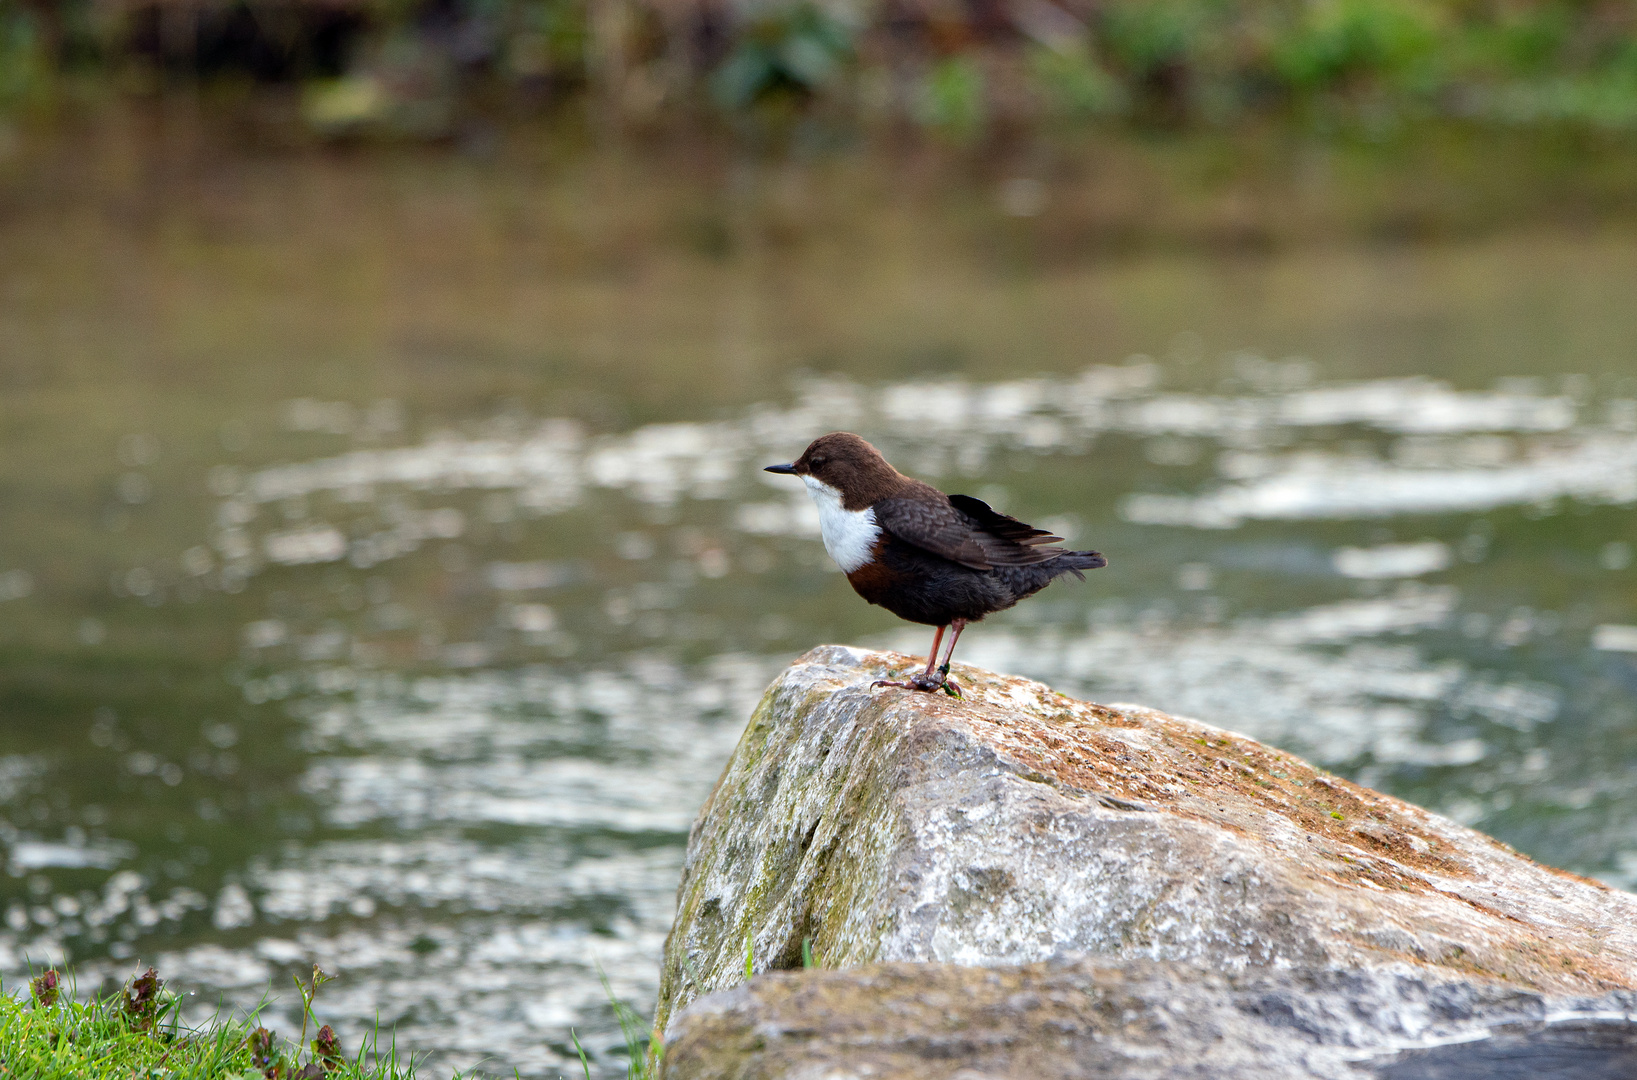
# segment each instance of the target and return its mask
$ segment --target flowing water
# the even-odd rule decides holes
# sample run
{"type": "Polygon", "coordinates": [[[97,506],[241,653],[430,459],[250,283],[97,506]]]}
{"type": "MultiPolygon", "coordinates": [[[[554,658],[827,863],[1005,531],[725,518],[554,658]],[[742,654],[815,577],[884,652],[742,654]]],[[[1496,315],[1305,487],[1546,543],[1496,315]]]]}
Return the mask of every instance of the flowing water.
{"type": "Polygon", "coordinates": [[[72,961],[82,991],[152,961],[202,1008],[274,996],[268,1022],[293,1034],[291,978],[318,963],[336,974],[317,1010],[352,1044],[377,1023],[443,1068],[550,1077],[577,1065],[571,1027],[603,1070],[623,1071],[608,993],[648,1009],[688,827],[766,681],[812,644],[839,641],[923,651],[931,635],[862,604],[825,558],[802,486],[759,471],[833,428],[865,433],[901,468],[1108,553],[1110,569],[1062,584],[966,633],[959,658],[1105,701],[1138,701],[1242,731],[1489,831],[1536,857],[1625,887],[1637,883],[1637,234],[1617,225],[1546,225],[1438,241],[1326,242],[1250,251],[1160,245],[1071,257],[1051,242],[1054,188],[1023,176],[940,181],[864,153],[757,163],[550,143],[534,154],[471,157],[443,150],[311,151],[209,137],[194,120],[160,119],[82,130],[10,163],[0,233],[0,969],[11,987],[29,964],[72,961]]]}

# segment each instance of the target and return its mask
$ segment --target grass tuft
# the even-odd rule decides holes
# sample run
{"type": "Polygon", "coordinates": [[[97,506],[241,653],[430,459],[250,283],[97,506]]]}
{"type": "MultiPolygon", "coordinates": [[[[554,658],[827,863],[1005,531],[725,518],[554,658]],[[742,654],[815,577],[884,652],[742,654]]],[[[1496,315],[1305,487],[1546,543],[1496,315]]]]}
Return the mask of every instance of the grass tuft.
{"type": "MultiPolygon", "coordinates": [[[[334,977],[315,967],[310,980],[296,980],[303,1012],[303,1028],[295,1040],[284,1039],[258,1022],[257,1010],[237,1016],[224,1008],[198,1026],[189,1026],[181,1019],[180,1000],[150,966],[113,993],[83,1002],[76,999],[71,977],[50,969],[31,979],[26,993],[0,986],[0,1080],[302,1080],[416,1080],[417,1060],[400,1060],[394,1040],[381,1048],[379,1025],[349,1056],[333,1027],[319,1024],[313,1007],[320,987],[334,977]],[[314,1038],[307,1040],[309,1025],[317,1025],[314,1038]]],[[[630,1006],[617,999],[605,975],[601,980],[623,1035],[628,1080],[650,1080],[663,1056],[663,1044],[630,1006]]],[[[569,1032],[586,1080],[591,1080],[591,1063],[575,1032],[569,1032]]]]}
{"type": "MultiPolygon", "coordinates": [[[[378,1031],[348,1060],[333,1029],[324,1024],[309,1047],[291,1042],[258,1025],[254,1014],[237,1017],[223,1010],[195,1028],[181,1021],[179,996],[169,990],[151,967],[113,994],[80,1002],[62,974],[52,969],[31,980],[27,996],[0,986],[0,1076],[47,1080],[341,1080],[414,1080],[415,1061],[400,1062],[394,1045],[380,1052],[378,1031]]],[[[304,1010],[310,1017],[312,1000],[321,978],[303,986],[304,1010]]]]}

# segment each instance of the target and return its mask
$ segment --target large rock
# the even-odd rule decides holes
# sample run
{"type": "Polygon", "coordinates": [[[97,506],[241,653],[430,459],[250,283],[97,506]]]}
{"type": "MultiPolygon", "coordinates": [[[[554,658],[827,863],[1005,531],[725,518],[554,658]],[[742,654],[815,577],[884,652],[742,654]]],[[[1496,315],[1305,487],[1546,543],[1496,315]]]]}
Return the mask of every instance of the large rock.
{"type": "Polygon", "coordinates": [[[1611,1009],[1609,993],[1637,986],[1637,898],[1533,862],[1492,839],[1408,804],[1324,774],[1298,759],[1221,729],[1134,706],[1103,706],[1070,700],[1037,683],[957,667],[966,699],[869,687],[871,680],[908,670],[913,658],[824,646],[798,660],[765,695],[691,834],[675,925],[666,946],[656,1022],[680,1047],[717,1004],[671,1020],[692,999],[744,983],[748,956],[754,972],[802,967],[804,946],[825,969],[901,960],[995,966],[1073,957],[1176,962],[1228,979],[1376,979],[1376,994],[1407,983],[1458,987],[1478,999],[1492,986],[1546,1003],[1596,1000],[1611,1009]]]}

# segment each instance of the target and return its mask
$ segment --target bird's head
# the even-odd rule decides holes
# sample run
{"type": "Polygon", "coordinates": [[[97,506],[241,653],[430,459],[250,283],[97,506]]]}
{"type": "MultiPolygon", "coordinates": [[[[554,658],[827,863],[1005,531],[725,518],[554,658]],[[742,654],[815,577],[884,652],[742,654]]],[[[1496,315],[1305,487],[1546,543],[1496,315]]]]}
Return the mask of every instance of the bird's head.
{"type": "Polygon", "coordinates": [[[799,458],[790,464],[768,466],[764,471],[801,476],[812,488],[819,485],[839,493],[848,506],[865,506],[890,493],[904,482],[904,478],[891,466],[874,446],[856,434],[837,432],[822,436],[811,443],[799,458]]]}

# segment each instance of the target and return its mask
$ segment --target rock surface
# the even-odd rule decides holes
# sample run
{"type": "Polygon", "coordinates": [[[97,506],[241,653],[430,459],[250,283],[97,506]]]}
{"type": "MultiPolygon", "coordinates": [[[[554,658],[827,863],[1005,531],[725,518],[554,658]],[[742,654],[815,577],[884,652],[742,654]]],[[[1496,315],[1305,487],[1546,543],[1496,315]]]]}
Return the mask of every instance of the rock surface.
{"type": "Polygon", "coordinates": [[[1255,971],[1229,976],[1168,962],[1078,960],[996,968],[897,963],[834,971],[766,974],[736,989],[704,997],[686,1010],[666,1053],[666,1080],[772,1080],[776,1078],[935,1080],[1118,1078],[1125,1080],[1196,1077],[1202,1080],[1578,1080],[1630,1080],[1637,1075],[1637,1028],[1628,1017],[1637,995],[1619,990],[1590,1000],[1558,1001],[1502,983],[1445,978],[1429,973],[1255,971]]]}
{"type": "MultiPolygon", "coordinates": [[[[1243,1010],[1231,998],[1257,979],[1285,978],[1287,995],[1316,992],[1313,980],[1364,979],[1387,1001],[1407,986],[1439,986],[1474,1001],[1488,994],[1525,994],[1541,1008],[1625,1012],[1619,992],[1637,986],[1637,897],[1532,862],[1490,838],[1398,800],[1327,775],[1294,757],[1208,725],[1141,708],[1076,702],[1033,682],[957,667],[966,700],[869,686],[873,679],[906,673],[914,658],[826,646],[803,656],[770,687],[693,829],[664,963],[656,1023],[680,1049],[712,1024],[729,1024],[755,1001],[777,1006],[762,981],[671,1019],[694,998],[744,984],[748,954],[754,972],[802,967],[804,943],[824,969],[911,960],[988,967],[1081,957],[1109,972],[1126,962],[1174,962],[1199,968],[1222,1024],[1243,1010]]],[[[1430,1029],[1409,1005],[1403,1025],[1362,1025],[1372,1036],[1325,1028],[1313,1038],[1362,1051],[1413,1043],[1430,1029]]],[[[926,968],[924,974],[977,989],[1003,974],[926,968]]],[[[1121,976],[1145,987],[1176,984],[1150,964],[1121,976]]],[[[666,1068],[672,1076],[739,1075],[681,1070],[685,1052],[666,1068]]],[[[1478,1010],[1458,1038],[1497,1021],[1478,1010]]],[[[836,987],[865,975],[835,971],[819,981],[836,987]]],[[[915,981],[891,966],[868,978],[915,981]]],[[[1070,978],[1062,964],[1029,978],[1070,978]]]]}

